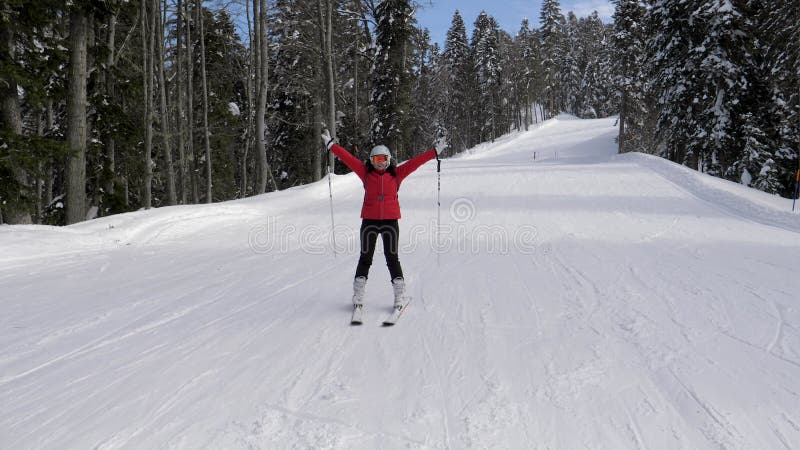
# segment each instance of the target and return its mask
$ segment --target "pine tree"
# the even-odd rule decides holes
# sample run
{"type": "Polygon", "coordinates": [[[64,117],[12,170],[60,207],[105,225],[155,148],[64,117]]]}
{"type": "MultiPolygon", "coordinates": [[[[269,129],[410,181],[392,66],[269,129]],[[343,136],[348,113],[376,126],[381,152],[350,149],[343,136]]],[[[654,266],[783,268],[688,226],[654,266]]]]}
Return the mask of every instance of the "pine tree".
{"type": "Polygon", "coordinates": [[[737,115],[742,113],[743,100],[750,86],[747,78],[748,70],[753,64],[750,46],[745,38],[748,34],[747,20],[733,3],[710,0],[698,0],[691,2],[664,0],[658,2],[652,13],[656,24],[662,31],[657,37],[651,50],[655,57],[657,85],[662,93],[661,101],[663,105],[659,125],[676,160],[714,175],[721,176],[728,174],[731,167],[741,153],[737,115]]]}
{"type": "Polygon", "coordinates": [[[86,212],[86,186],[87,104],[88,61],[87,52],[88,19],[86,11],[79,5],[75,5],[70,12],[70,38],[69,93],[67,101],[67,113],[68,119],[67,142],[73,154],[67,162],[66,179],[66,224],[72,224],[85,220],[86,212]]]}
{"type": "Polygon", "coordinates": [[[738,2],[735,7],[740,16],[738,23],[746,35],[745,39],[739,38],[739,42],[735,42],[733,51],[743,62],[741,69],[741,79],[746,81],[747,85],[740,93],[732,107],[731,124],[732,141],[737,145],[728,150],[736,151],[728,156],[731,158],[724,177],[734,181],[739,181],[770,193],[779,193],[783,190],[780,178],[781,167],[779,155],[779,139],[774,126],[774,104],[770,97],[770,69],[765,63],[765,49],[759,14],[762,9],[759,4],[756,8],[738,2]]]}
{"type": "Polygon", "coordinates": [[[543,60],[543,52],[541,46],[541,30],[532,28],[523,49],[523,57],[525,60],[527,78],[526,83],[526,90],[530,103],[530,110],[529,115],[532,116],[531,123],[544,119],[544,110],[543,110],[545,90],[545,82],[543,60]]]}
{"type": "Polygon", "coordinates": [[[435,147],[443,135],[442,118],[442,112],[441,108],[445,102],[438,87],[439,81],[441,55],[437,44],[430,45],[430,35],[427,29],[415,29],[413,35],[414,50],[412,67],[414,67],[412,97],[410,116],[412,120],[410,124],[412,132],[410,148],[416,150],[422,150],[435,147]]]}
{"type": "Polygon", "coordinates": [[[475,81],[471,50],[467,39],[465,25],[459,11],[456,9],[447,35],[443,55],[442,69],[445,75],[445,88],[444,125],[449,149],[458,152],[470,147],[476,143],[471,124],[471,113],[473,109],[471,99],[474,88],[475,81]]]}
{"type": "Polygon", "coordinates": [[[644,145],[644,131],[647,108],[645,103],[647,83],[645,75],[646,55],[646,10],[639,0],[617,0],[614,14],[613,51],[613,84],[616,88],[619,99],[620,111],[618,144],[620,153],[631,151],[646,151],[644,145]]]}
{"type": "Polygon", "coordinates": [[[495,138],[500,137],[501,135],[510,131],[514,125],[515,121],[515,114],[514,109],[517,102],[517,86],[514,77],[517,72],[516,65],[518,50],[515,45],[514,40],[506,31],[499,29],[499,25],[495,21],[498,31],[497,35],[499,59],[499,80],[497,86],[497,91],[495,128],[496,130],[495,138]]]}
{"type": "Polygon", "coordinates": [[[698,107],[698,132],[689,143],[702,155],[702,168],[712,175],[723,176],[738,156],[741,148],[735,128],[737,108],[749,88],[749,82],[746,77],[747,67],[753,64],[748,44],[745,40],[747,30],[744,16],[733,3],[714,0],[704,0],[700,8],[692,14],[692,21],[704,31],[702,38],[693,48],[690,53],[693,59],[698,61],[700,77],[695,82],[700,90],[700,96],[696,97],[695,103],[698,107]]]}
{"type": "Polygon", "coordinates": [[[586,90],[584,109],[595,117],[606,117],[617,112],[619,108],[612,90],[613,79],[611,66],[612,44],[610,37],[611,33],[611,28],[604,25],[600,19],[598,14],[595,10],[587,17],[581,20],[581,30],[583,45],[583,49],[586,54],[586,66],[583,77],[586,90]]]}
{"type": "Polygon", "coordinates": [[[648,43],[648,52],[652,63],[650,76],[658,93],[658,117],[657,132],[664,145],[663,156],[680,163],[698,169],[700,157],[695,146],[691,145],[697,135],[695,130],[700,130],[697,119],[699,108],[693,100],[702,96],[696,82],[703,74],[699,71],[700,61],[691,52],[700,29],[692,19],[693,6],[682,0],[654,0],[651,10],[649,26],[658,31],[648,43]]]}
{"type": "Polygon", "coordinates": [[[567,54],[564,17],[561,13],[559,2],[555,0],[543,0],[540,16],[541,32],[540,36],[541,44],[543,87],[543,103],[548,115],[551,116],[563,111],[565,107],[563,70],[566,65],[566,58],[567,54]]]}
{"type": "Polygon", "coordinates": [[[55,37],[51,27],[52,17],[62,13],[63,2],[48,0],[33,2],[18,0],[9,0],[0,4],[0,223],[29,223],[40,220],[38,213],[41,209],[41,201],[36,191],[43,177],[42,168],[63,155],[64,146],[60,144],[59,136],[43,136],[44,132],[39,133],[38,126],[26,127],[26,113],[39,119],[37,125],[42,122],[41,116],[46,103],[48,94],[63,85],[61,76],[54,76],[66,63],[61,40],[55,37]],[[21,90],[25,96],[18,95],[21,90]]]}
{"type": "Polygon", "coordinates": [[[740,137],[743,141],[741,154],[733,164],[730,173],[738,176],[741,183],[770,193],[778,193],[781,189],[781,184],[778,177],[779,169],[771,150],[769,143],[770,139],[763,130],[757,117],[751,113],[745,113],[739,120],[741,127],[740,137]]]}
{"type": "MultiPolygon", "coordinates": [[[[661,102],[658,129],[670,157],[705,172],[737,181],[774,193],[788,193],[792,172],[790,160],[796,161],[795,152],[786,145],[785,132],[792,129],[791,125],[773,126],[792,114],[790,108],[783,108],[798,94],[784,90],[786,80],[793,80],[792,69],[781,64],[791,60],[791,31],[797,22],[786,23],[760,0],[697,0],[691,1],[656,0],[651,10],[652,26],[656,33],[649,50],[655,70],[652,74],[661,102]]],[[[793,13],[790,9],[781,11],[791,17],[793,13]]]]}
{"type": "Polygon", "coordinates": [[[373,38],[369,31],[367,11],[363,4],[363,0],[350,0],[342,6],[345,11],[342,15],[341,20],[333,29],[337,34],[337,47],[341,50],[337,55],[338,76],[341,91],[339,102],[343,105],[339,108],[341,122],[338,134],[339,140],[351,149],[359,148],[364,154],[367,150],[371,120],[371,112],[369,106],[369,100],[371,81],[369,74],[374,47],[371,42],[373,38]]]}
{"type": "Polygon", "coordinates": [[[759,39],[762,59],[762,73],[769,75],[763,79],[768,81],[770,92],[770,104],[763,116],[765,121],[772,126],[765,130],[775,139],[774,159],[778,169],[777,177],[781,182],[780,194],[788,197],[794,195],[795,174],[800,168],[800,0],[788,0],[784,2],[772,2],[765,0],[751,0],[746,3],[752,15],[756,17],[757,23],[755,30],[759,39]]]}
{"type": "Polygon", "coordinates": [[[166,10],[166,5],[160,1],[155,3],[157,9],[156,26],[158,37],[156,47],[157,57],[157,75],[159,95],[159,116],[161,136],[163,160],[163,170],[166,175],[167,204],[172,205],[177,205],[177,196],[175,180],[175,173],[172,154],[172,135],[170,127],[170,115],[168,110],[167,95],[168,86],[166,82],[165,65],[165,46],[163,37],[165,34],[164,24],[162,22],[162,11],[166,10]]]}
{"type": "Polygon", "coordinates": [[[566,103],[566,110],[581,118],[605,117],[617,110],[614,99],[609,90],[611,83],[611,71],[610,42],[607,38],[607,31],[596,11],[587,17],[578,19],[571,11],[567,16],[566,25],[567,52],[562,73],[563,85],[563,93],[566,103]]]}
{"type": "Polygon", "coordinates": [[[246,126],[246,117],[240,113],[247,104],[245,88],[246,76],[246,62],[245,49],[236,31],[234,23],[227,11],[223,9],[215,11],[203,7],[204,21],[204,35],[206,51],[206,64],[208,89],[211,94],[208,97],[209,144],[213,150],[211,163],[214,194],[215,199],[237,198],[239,187],[237,176],[239,169],[236,163],[241,157],[239,153],[240,141],[246,126]]]}
{"type": "Polygon", "coordinates": [[[410,143],[410,130],[408,126],[411,91],[410,55],[413,20],[411,5],[409,0],[385,0],[376,7],[377,25],[375,30],[377,50],[374,63],[371,102],[375,111],[375,116],[371,131],[372,144],[385,144],[395,153],[398,160],[404,159],[410,143]]]}
{"type": "Polygon", "coordinates": [[[537,40],[534,31],[531,30],[528,19],[523,19],[520,29],[515,40],[519,53],[519,60],[514,64],[519,70],[515,78],[518,82],[518,90],[520,98],[521,116],[524,128],[527,130],[528,126],[534,122],[533,113],[533,105],[534,101],[537,97],[535,93],[539,76],[538,65],[538,49],[537,40]]]}
{"type": "Polygon", "coordinates": [[[503,69],[503,78],[505,85],[507,109],[509,123],[512,129],[520,130],[527,129],[528,124],[525,115],[527,109],[525,105],[526,100],[526,65],[523,56],[524,48],[522,34],[528,36],[530,32],[527,21],[523,20],[521,27],[517,34],[513,38],[509,36],[509,41],[503,43],[503,53],[504,61],[502,65],[503,69]]]}
{"type": "Polygon", "coordinates": [[[588,55],[580,24],[574,13],[570,11],[566,17],[564,35],[566,45],[563,64],[560,75],[562,82],[562,94],[564,98],[566,111],[579,117],[583,117],[587,114],[586,107],[587,92],[585,82],[588,55]]]}
{"type": "Polygon", "coordinates": [[[479,96],[479,105],[475,112],[477,120],[480,141],[493,140],[502,134],[499,122],[502,108],[500,91],[502,83],[501,74],[502,70],[501,63],[501,58],[498,39],[499,27],[496,21],[485,13],[481,12],[475,22],[473,32],[471,45],[473,52],[473,57],[479,96]]]}
{"type": "MultiPolygon", "coordinates": [[[[269,116],[275,118],[268,123],[272,149],[270,163],[280,175],[278,180],[281,186],[291,186],[297,183],[318,179],[321,174],[322,156],[318,142],[322,126],[327,93],[325,58],[322,57],[322,42],[321,29],[318,25],[319,17],[318,3],[305,3],[294,0],[278,0],[275,5],[274,25],[270,30],[270,40],[273,44],[274,51],[271,55],[273,69],[270,82],[272,86],[269,107],[269,116]]],[[[337,133],[341,142],[346,145],[341,133],[337,133]]]]}

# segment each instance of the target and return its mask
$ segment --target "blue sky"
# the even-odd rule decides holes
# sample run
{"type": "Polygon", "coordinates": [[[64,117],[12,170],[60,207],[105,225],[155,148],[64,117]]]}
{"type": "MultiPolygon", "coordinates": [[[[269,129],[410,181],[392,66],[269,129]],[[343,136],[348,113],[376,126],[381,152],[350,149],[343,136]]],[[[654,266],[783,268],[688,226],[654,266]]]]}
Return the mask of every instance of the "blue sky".
{"type": "MultiPolygon", "coordinates": [[[[482,10],[496,19],[502,28],[514,36],[519,29],[523,18],[528,18],[532,27],[538,27],[538,21],[541,8],[541,0],[419,0],[420,6],[416,13],[416,18],[420,26],[428,28],[431,34],[432,41],[437,42],[443,47],[445,37],[451,23],[455,9],[459,10],[467,28],[468,38],[471,38],[472,25],[482,10]]],[[[615,7],[607,0],[560,0],[561,9],[564,14],[571,10],[579,17],[584,17],[596,10],[604,22],[609,23],[615,7]]]]}

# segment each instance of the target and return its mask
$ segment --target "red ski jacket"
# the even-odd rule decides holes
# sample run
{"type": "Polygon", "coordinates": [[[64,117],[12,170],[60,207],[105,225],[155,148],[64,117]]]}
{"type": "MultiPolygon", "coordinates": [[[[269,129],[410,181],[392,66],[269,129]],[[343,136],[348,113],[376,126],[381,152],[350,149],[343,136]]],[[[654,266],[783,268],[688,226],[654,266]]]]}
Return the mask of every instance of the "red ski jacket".
{"type": "Polygon", "coordinates": [[[395,168],[396,177],[387,171],[368,170],[364,163],[338,144],[334,144],[331,148],[332,152],[362,180],[365,190],[364,200],[361,212],[361,219],[400,219],[401,215],[398,194],[399,187],[403,180],[423,164],[437,156],[435,148],[416,156],[395,168]]]}

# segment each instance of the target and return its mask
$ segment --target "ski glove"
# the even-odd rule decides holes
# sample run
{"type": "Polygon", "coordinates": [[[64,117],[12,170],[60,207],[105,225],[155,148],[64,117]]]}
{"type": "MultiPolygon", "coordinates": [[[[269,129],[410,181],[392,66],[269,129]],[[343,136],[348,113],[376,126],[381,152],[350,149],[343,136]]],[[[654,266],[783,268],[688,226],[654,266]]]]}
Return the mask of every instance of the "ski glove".
{"type": "Polygon", "coordinates": [[[335,143],[335,141],[330,135],[329,131],[326,128],[321,135],[322,140],[324,145],[325,145],[327,150],[330,150],[331,146],[335,143]]]}

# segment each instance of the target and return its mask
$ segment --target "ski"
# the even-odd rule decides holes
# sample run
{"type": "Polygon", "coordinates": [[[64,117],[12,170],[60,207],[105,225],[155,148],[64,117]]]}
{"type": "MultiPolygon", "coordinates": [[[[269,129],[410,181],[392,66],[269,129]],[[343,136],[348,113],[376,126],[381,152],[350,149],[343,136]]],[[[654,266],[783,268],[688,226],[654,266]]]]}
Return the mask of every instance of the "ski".
{"type": "Polygon", "coordinates": [[[363,304],[354,305],[352,316],[350,324],[354,326],[358,325],[362,325],[363,321],[362,319],[363,313],[363,304]]]}
{"type": "Polygon", "coordinates": [[[387,327],[394,326],[395,324],[400,318],[403,314],[407,308],[410,302],[394,306],[392,313],[382,322],[382,327],[387,327]]]}

